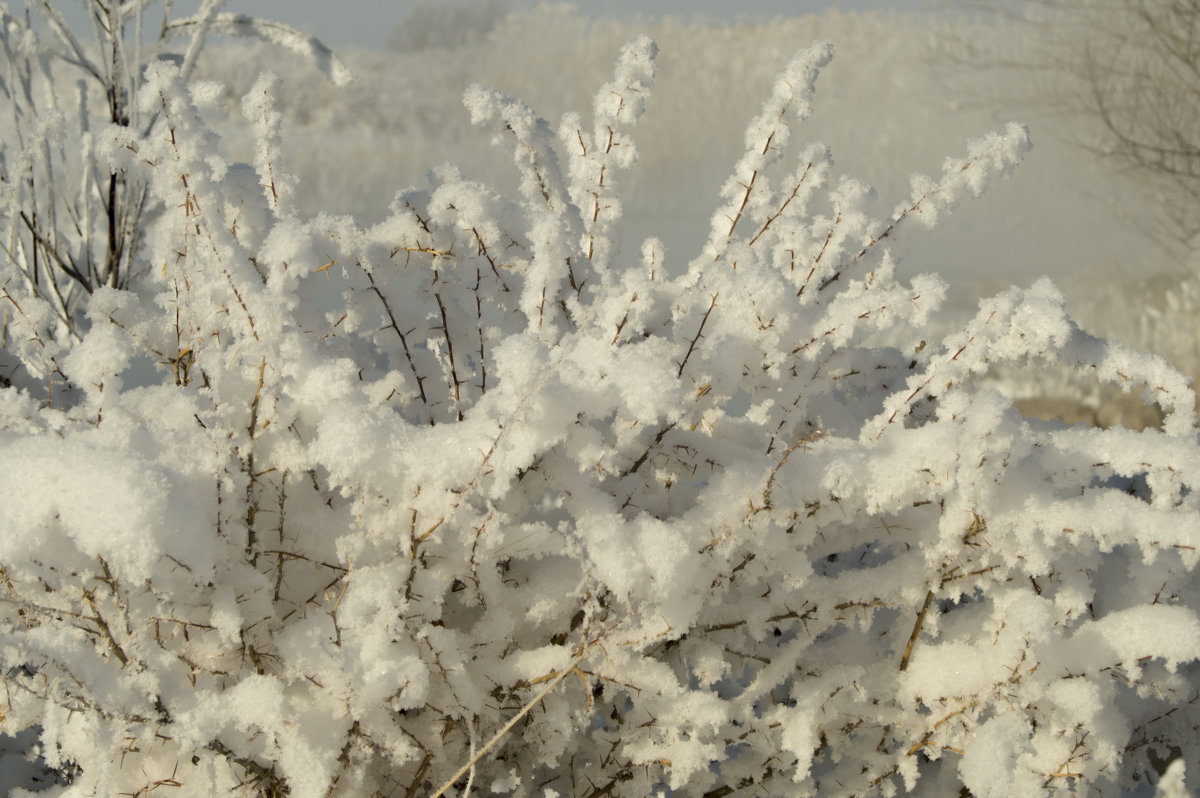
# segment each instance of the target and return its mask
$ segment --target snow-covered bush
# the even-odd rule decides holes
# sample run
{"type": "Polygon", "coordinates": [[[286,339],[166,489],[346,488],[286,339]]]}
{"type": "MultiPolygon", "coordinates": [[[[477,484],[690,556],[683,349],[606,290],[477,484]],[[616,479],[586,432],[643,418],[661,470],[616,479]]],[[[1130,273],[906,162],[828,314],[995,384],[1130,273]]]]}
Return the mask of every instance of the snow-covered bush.
{"type": "MultiPolygon", "coordinates": [[[[66,336],[52,304],[11,257],[4,265],[5,347],[25,377],[0,391],[3,730],[41,727],[41,754],[68,795],[146,794],[161,785],[180,795],[435,795],[869,795],[912,788],[1016,796],[1092,788],[1113,796],[1173,751],[1200,765],[1197,707],[1197,451],[1191,389],[1163,363],[1082,335],[1048,282],[988,299],[965,329],[939,342],[919,333],[945,289],[936,276],[897,281],[898,246],[1014,166],[1030,142],[1020,125],[976,140],[936,178],[914,176],[911,196],[883,221],[864,214],[865,184],[831,177],[829,148],[790,142],[833,48],[817,42],[782,71],[723,192],[707,241],[684,275],[669,278],[658,240],[622,248],[620,178],[637,160],[631,129],[644,111],[655,73],[655,44],[643,37],[622,50],[613,78],[597,91],[591,123],[569,114],[555,132],[521,102],[476,85],[465,96],[470,115],[513,153],[521,193],[505,197],[445,166],[428,189],[398,193],[387,220],[365,230],[348,217],[299,218],[283,158],[271,76],[262,77],[241,106],[260,142],[253,166],[225,163],[210,115],[218,93],[165,60],[149,65],[135,104],[154,125],[97,130],[95,152],[114,173],[142,183],[157,215],[137,258],[146,275],[125,287],[93,286],[66,336]],[[1163,431],[1067,429],[1025,421],[981,379],[993,365],[1031,361],[1137,388],[1168,412],[1163,431]],[[895,348],[873,342],[907,328],[909,341],[895,348]],[[156,379],[131,379],[152,360],[156,379]]],[[[4,218],[19,214],[20,197],[9,192],[4,218]]]]}
{"type": "MultiPolygon", "coordinates": [[[[342,63],[320,42],[280,23],[220,11],[224,0],[203,0],[196,15],[173,19],[170,1],[160,17],[148,13],[153,0],[126,3],[91,1],[83,3],[93,41],[77,34],[64,11],[48,2],[27,4],[24,15],[15,15],[0,1],[0,52],[4,68],[0,91],[6,110],[0,118],[3,149],[0,153],[5,261],[27,291],[49,301],[41,335],[78,341],[86,298],[102,286],[126,290],[148,266],[138,258],[146,230],[162,207],[151,199],[149,186],[131,171],[111,171],[96,152],[97,138],[109,124],[145,137],[158,129],[161,109],[137,104],[131,99],[144,91],[145,65],[163,59],[177,63],[185,80],[192,74],[211,34],[258,39],[306,56],[335,84],[344,85],[351,77],[342,63]],[[179,53],[169,50],[175,40],[185,45],[179,53]],[[158,36],[152,39],[145,32],[157,28],[158,36]]],[[[10,358],[0,364],[15,369],[10,358]]]]}

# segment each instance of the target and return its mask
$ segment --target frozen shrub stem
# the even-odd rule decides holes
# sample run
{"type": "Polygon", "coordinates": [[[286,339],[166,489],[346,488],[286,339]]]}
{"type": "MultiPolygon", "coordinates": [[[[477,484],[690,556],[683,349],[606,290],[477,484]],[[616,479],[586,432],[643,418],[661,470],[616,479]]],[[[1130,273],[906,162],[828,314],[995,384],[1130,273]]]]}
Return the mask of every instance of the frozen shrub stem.
{"type": "MultiPolygon", "coordinates": [[[[272,75],[257,80],[240,108],[257,141],[252,165],[223,161],[216,85],[187,79],[207,32],[248,32],[310,55],[336,81],[345,74],[321,44],[203,3],[197,16],[161,27],[190,37],[182,59],[135,54],[142,37],[114,41],[97,62],[48,5],[51,37],[113,92],[102,123],[81,110],[37,109],[18,79],[22,140],[4,140],[0,441],[6,526],[0,535],[1,731],[40,728],[40,750],[62,796],[243,793],[303,797],[417,795],[891,795],[932,786],[975,795],[1120,794],[1172,751],[1200,770],[1200,597],[1196,583],[1199,460],[1192,389],[1166,363],[1087,336],[1064,315],[1060,294],[1046,281],[984,300],[972,321],[940,342],[921,332],[946,290],[934,275],[898,279],[895,247],[1011,171],[1030,145],[1021,125],[973,140],[882,220],[866,213],[867,185],[832,176],[829,147],[792,145],[833,47],[817,42],[786,65],[755,121],[694,260],[671,274],[661,241],[622,242],[622,179],[638,158],[633,134],[654,88],[656,46],[645,36],[626,45],[586,119],[569,113],[555,130],[521,102],[476,85],[465,93],[468,114],[511,151],[522,183],[510,198],[444,165],[425,187],[400,191],[383,221],[368,228],[345,216],[300,217],[285,162],[272,75]],[[1136,390],[1167,413],[1161,431],[1071,429],[1024,420],[984,379],[993,369],[1029,361],[1136,390]],[[117,225],[120,272],[86,261],[112,185],[139,198],[117,225]],[[45,191],[68,164],[58,154],[85,130],[80,199],[45,191]],[[134,363],[157,363],[157,379],[127,386],[134,363]]],[[[50,80],[38,64],[53,53],[2,6],[4,58],[27,81],[50,80]]],[[[151,2],[94,6],[100,35],[140,21],[151,2]]]]}

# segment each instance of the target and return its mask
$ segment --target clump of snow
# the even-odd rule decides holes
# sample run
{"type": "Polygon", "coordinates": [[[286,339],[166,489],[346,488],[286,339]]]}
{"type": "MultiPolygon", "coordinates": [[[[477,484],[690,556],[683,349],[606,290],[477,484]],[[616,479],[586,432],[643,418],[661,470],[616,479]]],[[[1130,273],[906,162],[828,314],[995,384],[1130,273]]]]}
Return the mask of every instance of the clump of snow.
{"type": "Polygon", "coordinates": [[[1155,798],[1190,798],[1191,793],[1185,787],[1185,762],[1181,759],[1177,759],[1170,764],[1158,784],[1155,794],[1155,798]]]}

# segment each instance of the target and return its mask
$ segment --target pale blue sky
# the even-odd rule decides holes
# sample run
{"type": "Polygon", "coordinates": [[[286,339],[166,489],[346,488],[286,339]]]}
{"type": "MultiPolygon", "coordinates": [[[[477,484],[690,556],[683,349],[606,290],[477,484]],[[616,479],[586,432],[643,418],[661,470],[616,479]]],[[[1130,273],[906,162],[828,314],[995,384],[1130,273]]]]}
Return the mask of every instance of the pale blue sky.
{"type": "MultiPolygon", "coordinates": [[[[420,0],[238,0],[230,0],[225,9],[279,20],[316,35],[331,46],[358,45],[381,48],[395,27],[420,0]]],[[[702,15],[732,20],[741,17],[795,16],[822,11],[834,7],[844,10],[893,9],[899,11],[918,11],[930,4],[928,0],[741,0],[737,3],[730,0],[590,0],[576,3],[588,13],[629,16],[639,13],[647,15],[702,15]]],[[[470,5],[472,0],[437,0],[442,4],[470,5]]],[[[536,0],[508,0],[511,6],[534,5],[536,0]]]]}

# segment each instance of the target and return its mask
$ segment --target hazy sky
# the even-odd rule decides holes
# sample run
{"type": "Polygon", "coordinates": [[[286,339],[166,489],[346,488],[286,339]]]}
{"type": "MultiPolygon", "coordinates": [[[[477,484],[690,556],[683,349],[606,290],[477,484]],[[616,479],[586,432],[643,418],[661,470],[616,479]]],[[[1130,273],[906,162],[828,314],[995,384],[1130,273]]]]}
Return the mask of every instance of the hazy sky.
{"type": "MultiPolygon", "coordinates": [[[[359,45],[373,47],[382,47],[395,27],[414,6],[429,4],[429,0],[267,0],[230,0],[225,10],[276,19],[316,35],[331,46],[359,45]]],[[[702,15],[727,19],[742,17],[793,16],[822,11],[834,7],[844,10],[893,9],[900,11],[916,11],[929,4],[927,0],[739,0],[590,0],[576,3],[588,13],[627,16],[636,14],[693,16],[702,15]]],[[[439,4],[472,5],[471,0],[438,0],[439,4]]],[[[534,5],[536,0],[508,0],[511,6],[534,5]]]]}

